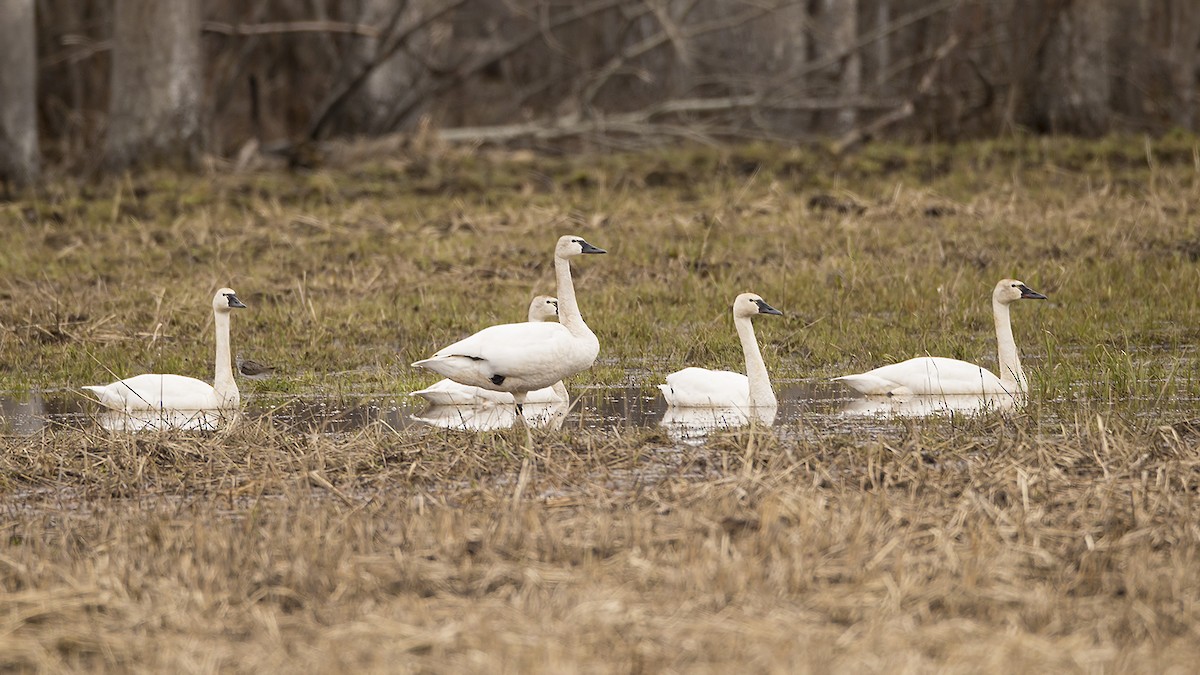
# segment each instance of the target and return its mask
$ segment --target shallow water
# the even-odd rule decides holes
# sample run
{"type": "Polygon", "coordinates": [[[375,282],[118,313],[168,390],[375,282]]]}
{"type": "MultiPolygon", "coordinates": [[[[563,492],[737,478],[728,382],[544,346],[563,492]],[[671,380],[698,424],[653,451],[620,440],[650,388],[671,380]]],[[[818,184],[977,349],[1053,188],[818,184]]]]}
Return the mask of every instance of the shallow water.
{"type": "MultiPolygon", "coordinates": [[[[783,384],[778,392],[779,403],[776,409],[668,409],[660,394],[651,388],[602,388],[574,391],[571,404],[527,405],[523,414],[528,425],[539,428],[575,428],[595,430],[664,426],[677,438],[703,438],[710,430],[743,426],[751,419],[781,428],[819,420],[857,426],[870,425],[896,417],[921,417],[948,413],[971,414],[1009,408],[1014,401],[1006,397],[964,397],[860,398],[834,382],[795,382],[783,384]]],[[[516,419],[515,408],[502,406],[478,407],[426,406],[422,400],[406,396],[366,395],[355,397],[279,396],[245,395],[242,416],[251,419],[269,418],[275,423],[303,432],[344,433],[379,423],[397,430],[436,427],[478,431],[511,427],[516,419]]],[[[50,427],[71,428],[102,428],[121,432],[173,428],[205,431],[219,428],[230,421],[222,416],[196,411],[173,411],[166,415],[153,411],[132,417],[103,410],[81,392],[63,391],[17,395],[0,395],[0,432],[9,435],[32,435],[50,427]]]]}

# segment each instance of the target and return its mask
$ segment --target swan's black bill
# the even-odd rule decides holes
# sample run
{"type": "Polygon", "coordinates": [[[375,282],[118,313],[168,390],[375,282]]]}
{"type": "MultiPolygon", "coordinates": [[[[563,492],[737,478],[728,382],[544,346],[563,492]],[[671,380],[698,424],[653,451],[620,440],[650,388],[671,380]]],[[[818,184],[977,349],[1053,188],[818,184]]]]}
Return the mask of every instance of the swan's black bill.
{"type": "Polygon", "coordinates": [[[236,295],[237,294],[227,293],[225,295],[228,301],[228,306],[231,308],[248,308],[236,295]]]}
{"type": "Polygon", "coordinates": [[[608,252],[604,249],[598,248],[582,240],[578,240],[583,254],[604,254],[608,252]]]}
{"type": "Polygon", "coordinates": [[[774,308],[761,299],[758,299],[754,301],[758,306],[760,314],[783,315],[781,311],[774,308]]]}
{"type": "Polygon", "coordinates": [[[1022,284],[1019,288],[1021,292],[1021,299],[1047,299],[1047,296],[1032,290],[1027,286],[1022,284]]]}

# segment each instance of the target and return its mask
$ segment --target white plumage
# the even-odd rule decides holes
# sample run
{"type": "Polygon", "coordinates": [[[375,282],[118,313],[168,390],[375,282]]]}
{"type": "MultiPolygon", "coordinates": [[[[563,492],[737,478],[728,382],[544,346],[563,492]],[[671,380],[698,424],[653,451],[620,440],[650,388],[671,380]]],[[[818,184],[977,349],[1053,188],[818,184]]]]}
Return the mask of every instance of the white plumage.
{"type": "Polygon", "coordinates": [[[555,266],[560,323],[523,323],[492,326],[438,351],[430,358],[414,362],[413,366],[424,367],[459,383],[492,391],[511,393],[518,407],[524,403],[529,392],[550,386],[562,379],[591,367],[599,353],[599,342],[584,321],[578,307],[570,271],[569,259],[582,254],[603,254],[605,250],[594,247],[578,236],[567,235],[559,238],[555,251],[555,266]]]}
{"type": "Polygon", "coordinates": [[[214,297],[212,302],[216,335],[215,375],[213,385],[194,378],[171,374],[143,374],[104,385],[86,386],[82,388],[94,392],[100,403],[108,408],[125,411],[140,410],[208,410],[237,408],[241,399],[232,372],[229,341],[230,313],[232,309],[245,307],[231,288],[221,288],[214,297]]]}
{"type": "Polygon", "coordinates": [[[993,310],[997,337],[999,376],[969,362],[941,357],[918,357],[862,373],[835,378],[862,393],[869,395],[939,395],[1024,394],[1027,390],[1027,382],[1023,372],[1011,328],[1009,304],[1021,299],[1045,299],[1045,295],[1035,292],[1019,280],[1005,279],[998,282],[993,292],[993,310]]]}
{"type": "MultiPolygon", "coordinates": [[[[461,384],[449,379],[443,379],[425,389],[413,391],[410,395],[423,398],[430,404],[436,406],[467,406],[510,405],[514,403],[513,394],[503,391],[494,391],[475,386],[461,384]]],[[[552,321],[558,317],[558,304],[556,298],[549,296],[536,296],[530,304],[528,314],[528,322],[535,323],[552,321]]],[[[550,387],[529,391],[526,397],[526,403],[533,404],[564,402],[569,400],[569,395],[561,380],[550,387]]]]}
{"type": "Polygon", "coordinates": [[[742,345],[747,375],[726,371],[718,371],[695,367],[689,367],[668,375],[665,384],[659,386],[669,406],[678,407],[727,407],[736,408],[775,407],[776,400],[769,381],[768,373],[755,337],[751,317],[760,314],[783,314],[769,305],[758,294],[744,293],[737,296],[732,306],[735,326],[742,345]]]}

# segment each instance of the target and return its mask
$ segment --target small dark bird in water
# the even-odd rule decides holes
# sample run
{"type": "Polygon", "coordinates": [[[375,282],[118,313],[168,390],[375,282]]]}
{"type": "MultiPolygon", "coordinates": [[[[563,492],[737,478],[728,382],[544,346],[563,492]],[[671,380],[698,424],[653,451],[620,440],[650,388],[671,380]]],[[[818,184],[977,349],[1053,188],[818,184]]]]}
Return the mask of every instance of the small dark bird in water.
{"type": "Polygon", "coordinates": [[[249,379],[265,379],[272,376],[276,368],[273,366],[269,366],[250,359],[244,359],[239,353],[236,357],[236,369],[239,374],[249,379]]]}

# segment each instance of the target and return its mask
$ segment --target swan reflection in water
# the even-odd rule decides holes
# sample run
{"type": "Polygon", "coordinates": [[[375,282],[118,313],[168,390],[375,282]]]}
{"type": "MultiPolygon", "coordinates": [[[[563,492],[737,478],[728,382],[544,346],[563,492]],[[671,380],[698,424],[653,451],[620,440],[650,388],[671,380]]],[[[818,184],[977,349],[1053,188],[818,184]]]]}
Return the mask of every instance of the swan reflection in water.
{"type": "Polygon", "coordinates": [[[97,415],[97,423],[107,431],[130,432],[178,430],[195,431],[215,431],[231,424],[238,418],[238,412],[225,410],[200,410],[162,409],[160,410],[142,410],[128,411],[104,410],[97,415]]]}
{"type": "Polygon", "coordinates": [[[983,394],[979,395],[944,395],[870,396],[851,400],[841,410],[841,415],[854,417],[871,416],[922,417],[958,413],[971,415],[997,411],[1006,411],[1014,408],[1019,397],[1012,394],[983,394]]]}
{"type": "MultiPolygon", "coordinates": [[[[428,425],[450,429],[469,431],[486,431],[510,428],[517,422],[517,412],[514,406],[481,405],[477,406],[449,405],[435,405],[428,407],[418,415],[413,415],[411,419],[428,425]]],[[[523,406],[523,421],[529,428],[556,430],[561,428],[570,406],[566,400],[548,403],[528,403],[523,406]]]]}
{"type": "Polygon", "coordinates": [[[705,437],[710,431],[743,427],[752,423],[767,426],[773,425],[777,412],[777,406],[736,407],[732,406],[702,407],[680,407],[670,406],[666,411],[660,423],[672,437],[684,439],[697,439],[705,437]]]}

